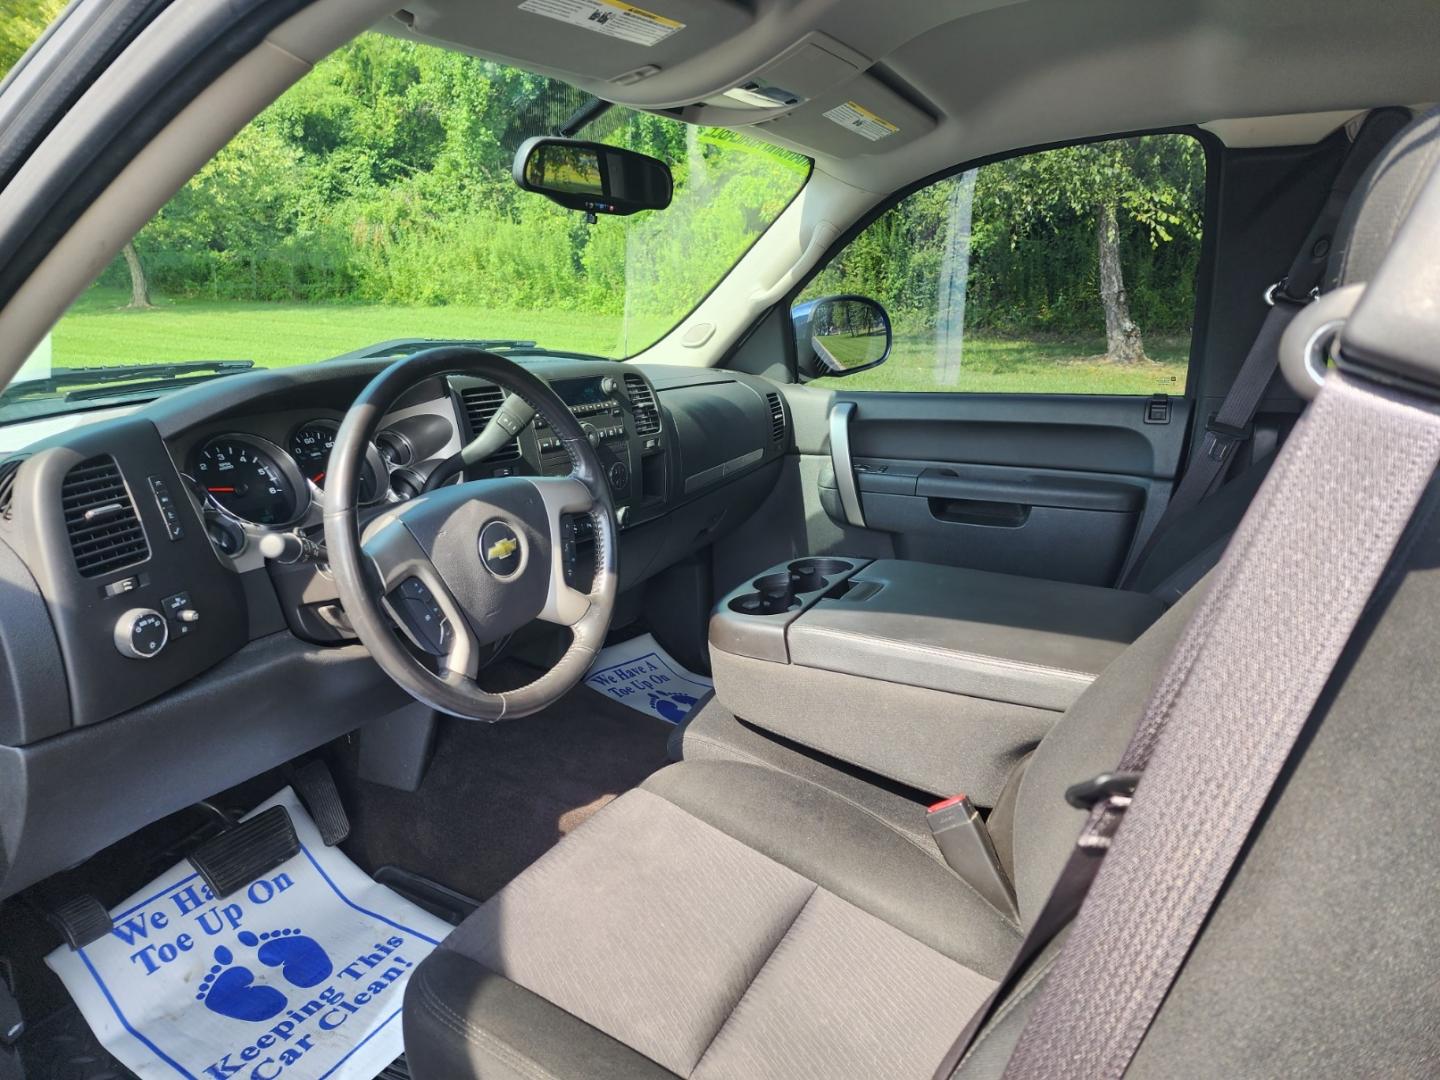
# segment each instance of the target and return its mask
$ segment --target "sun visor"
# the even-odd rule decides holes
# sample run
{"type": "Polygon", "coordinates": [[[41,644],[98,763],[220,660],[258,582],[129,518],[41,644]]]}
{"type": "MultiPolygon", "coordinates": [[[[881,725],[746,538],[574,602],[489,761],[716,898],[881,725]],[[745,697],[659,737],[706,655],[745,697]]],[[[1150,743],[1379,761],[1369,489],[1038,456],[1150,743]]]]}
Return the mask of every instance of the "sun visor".
{"type": "Polygon", "coordinates": [[[413,36],[460,45],[470,50],[588,81],[614,82],[623,85],[654,71],[673,69],[702,51],[743,31],[753,23],[754,15],[747,5],[723,0],[643,0],[635,4],[614,0],[473,0],[467,4],[447,0],[410,0],[397,17],[413,36]]]}
{"type": "Polygon", "coordinates": [[[837,88],[853,80],[872,64],[869,59],[840,42],[820,32],[811,32],[736,86],[707,98],[687,111],[687,119],[700,123],[725,125],[752,124],[790,110],[809,101],[828,96],[837,88]]]}
{"type": "Polygon", "coordinates": [[[870,74],[863,74],[826,95],[805,103],[782,115],[756,124],[755,129],[818,153],[839,158],[850,158],[877,153],[887,153],[932,131],[937,123],[931,115],[870,74]]]}

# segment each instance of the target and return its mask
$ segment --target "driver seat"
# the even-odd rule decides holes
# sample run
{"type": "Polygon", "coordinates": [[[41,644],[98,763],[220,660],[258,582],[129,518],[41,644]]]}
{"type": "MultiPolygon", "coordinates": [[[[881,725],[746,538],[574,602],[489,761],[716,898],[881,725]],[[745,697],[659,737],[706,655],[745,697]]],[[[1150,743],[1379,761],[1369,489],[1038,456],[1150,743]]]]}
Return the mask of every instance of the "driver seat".
{"type": "MultiPolygon", "coordinates": [[[[415,1077],[634,1078],[926,1078],[994,987],[1020,944],[1022,932],[903,828],[833,790],[763,765],[733,761],[687,761],[666,768],[595,815],[476,911],[417,969],[407,990],[404,1015],[407,1060],[415,1077]]],[[[1018,784],[1014,814],[1014,870],[1022,921],[1028,928],[1060,872],[1085,815],[1062,798],[1068,784],[1111,768],[1123,751],[1158,674],[1197,602],[1196,589],[1158,621],[1094,683],[1039,746],[1018,784]]]]}

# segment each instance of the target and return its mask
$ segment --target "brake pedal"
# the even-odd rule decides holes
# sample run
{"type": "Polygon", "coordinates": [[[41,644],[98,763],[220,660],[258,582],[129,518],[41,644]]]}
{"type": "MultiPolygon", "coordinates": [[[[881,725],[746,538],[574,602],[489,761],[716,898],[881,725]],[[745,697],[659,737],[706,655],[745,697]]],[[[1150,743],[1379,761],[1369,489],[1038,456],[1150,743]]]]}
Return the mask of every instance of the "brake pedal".
{"type": "Polygon", "coordinates": [[[216,898],[223,899],[298,854],[300,845],[293,823],[285,806],[274,806],[234,826],[217,836],[202,843],[187,857],[216,898]]]}
{"type": "Polygon", "coordinates": [[[113,930],[113,922],[107,910],[92,894],[80,894],[44,912],[47,921],[59,931],[69,947],[77,951],[101,939],[113,930]]]}
{"type": "Polygon", "coordinates": [[[350,824],[331,772],[324,761],[315,759],[296,769],[293,780],[293,786],[312,818],[326,847],[333,847],[346,839],[350,831],[350,824]]]}

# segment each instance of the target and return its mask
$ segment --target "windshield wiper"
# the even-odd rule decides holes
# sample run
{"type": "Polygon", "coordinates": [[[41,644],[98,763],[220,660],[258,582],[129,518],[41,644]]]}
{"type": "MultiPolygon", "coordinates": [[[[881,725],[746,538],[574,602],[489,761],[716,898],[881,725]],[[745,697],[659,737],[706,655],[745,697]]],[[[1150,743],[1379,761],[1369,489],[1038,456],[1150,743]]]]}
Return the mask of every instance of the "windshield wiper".
{"type": "Polygon", "coordinates": [[[48,377],[13,383],[0,394],[0,401],[9,401],[27,397],[50,396],[62,393],[65,400],[84,400],[122,394],[140,393],[233,374],[252,369],[254,360],[224,360],[220,361],[198,361],[129,365],[106,365],[55,368],[48,377]],[[66,391],[66,387],[81,386],[86,388],[66,391]],[[129,384],[124,386],[109,385],[117,383],[129,384]]]}

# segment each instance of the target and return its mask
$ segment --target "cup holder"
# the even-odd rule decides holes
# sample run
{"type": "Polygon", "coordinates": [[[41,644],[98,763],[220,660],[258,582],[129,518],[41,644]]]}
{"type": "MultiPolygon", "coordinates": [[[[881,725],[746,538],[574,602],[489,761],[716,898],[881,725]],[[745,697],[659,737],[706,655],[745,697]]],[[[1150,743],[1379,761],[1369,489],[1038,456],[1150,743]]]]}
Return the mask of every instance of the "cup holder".
{"type": "Polygon", "coordinates": [[[764,616],[782,614],[802,607],[801,595],[821,591],[831,586],[830,576],[849,572],[855,565],[846,560],[831,558],[805,558],[789,563],[785,571],[769,574],[756,579],[751,583],[755,591],[732,599],[728,605],[731,610],[741,614],[764,616]]]}
{"type": "Polygon", "coordinates": [[[799,559],[788,565],[789,576],[795,591],[801,593],[823,590],[830,585],[830,576],[846,572],[852,568],[852,564],[843,560],[828,558],[799,559]]]}
{"type": "Polygon", "coordinates": [[[752,584],[756,592],[743,595],[731,601],[729,605],[731,609],[742,614],[761,615],[781,614],[798,608],[800,604],[790,572],[766,575],[755,580],[752,584]]]}

